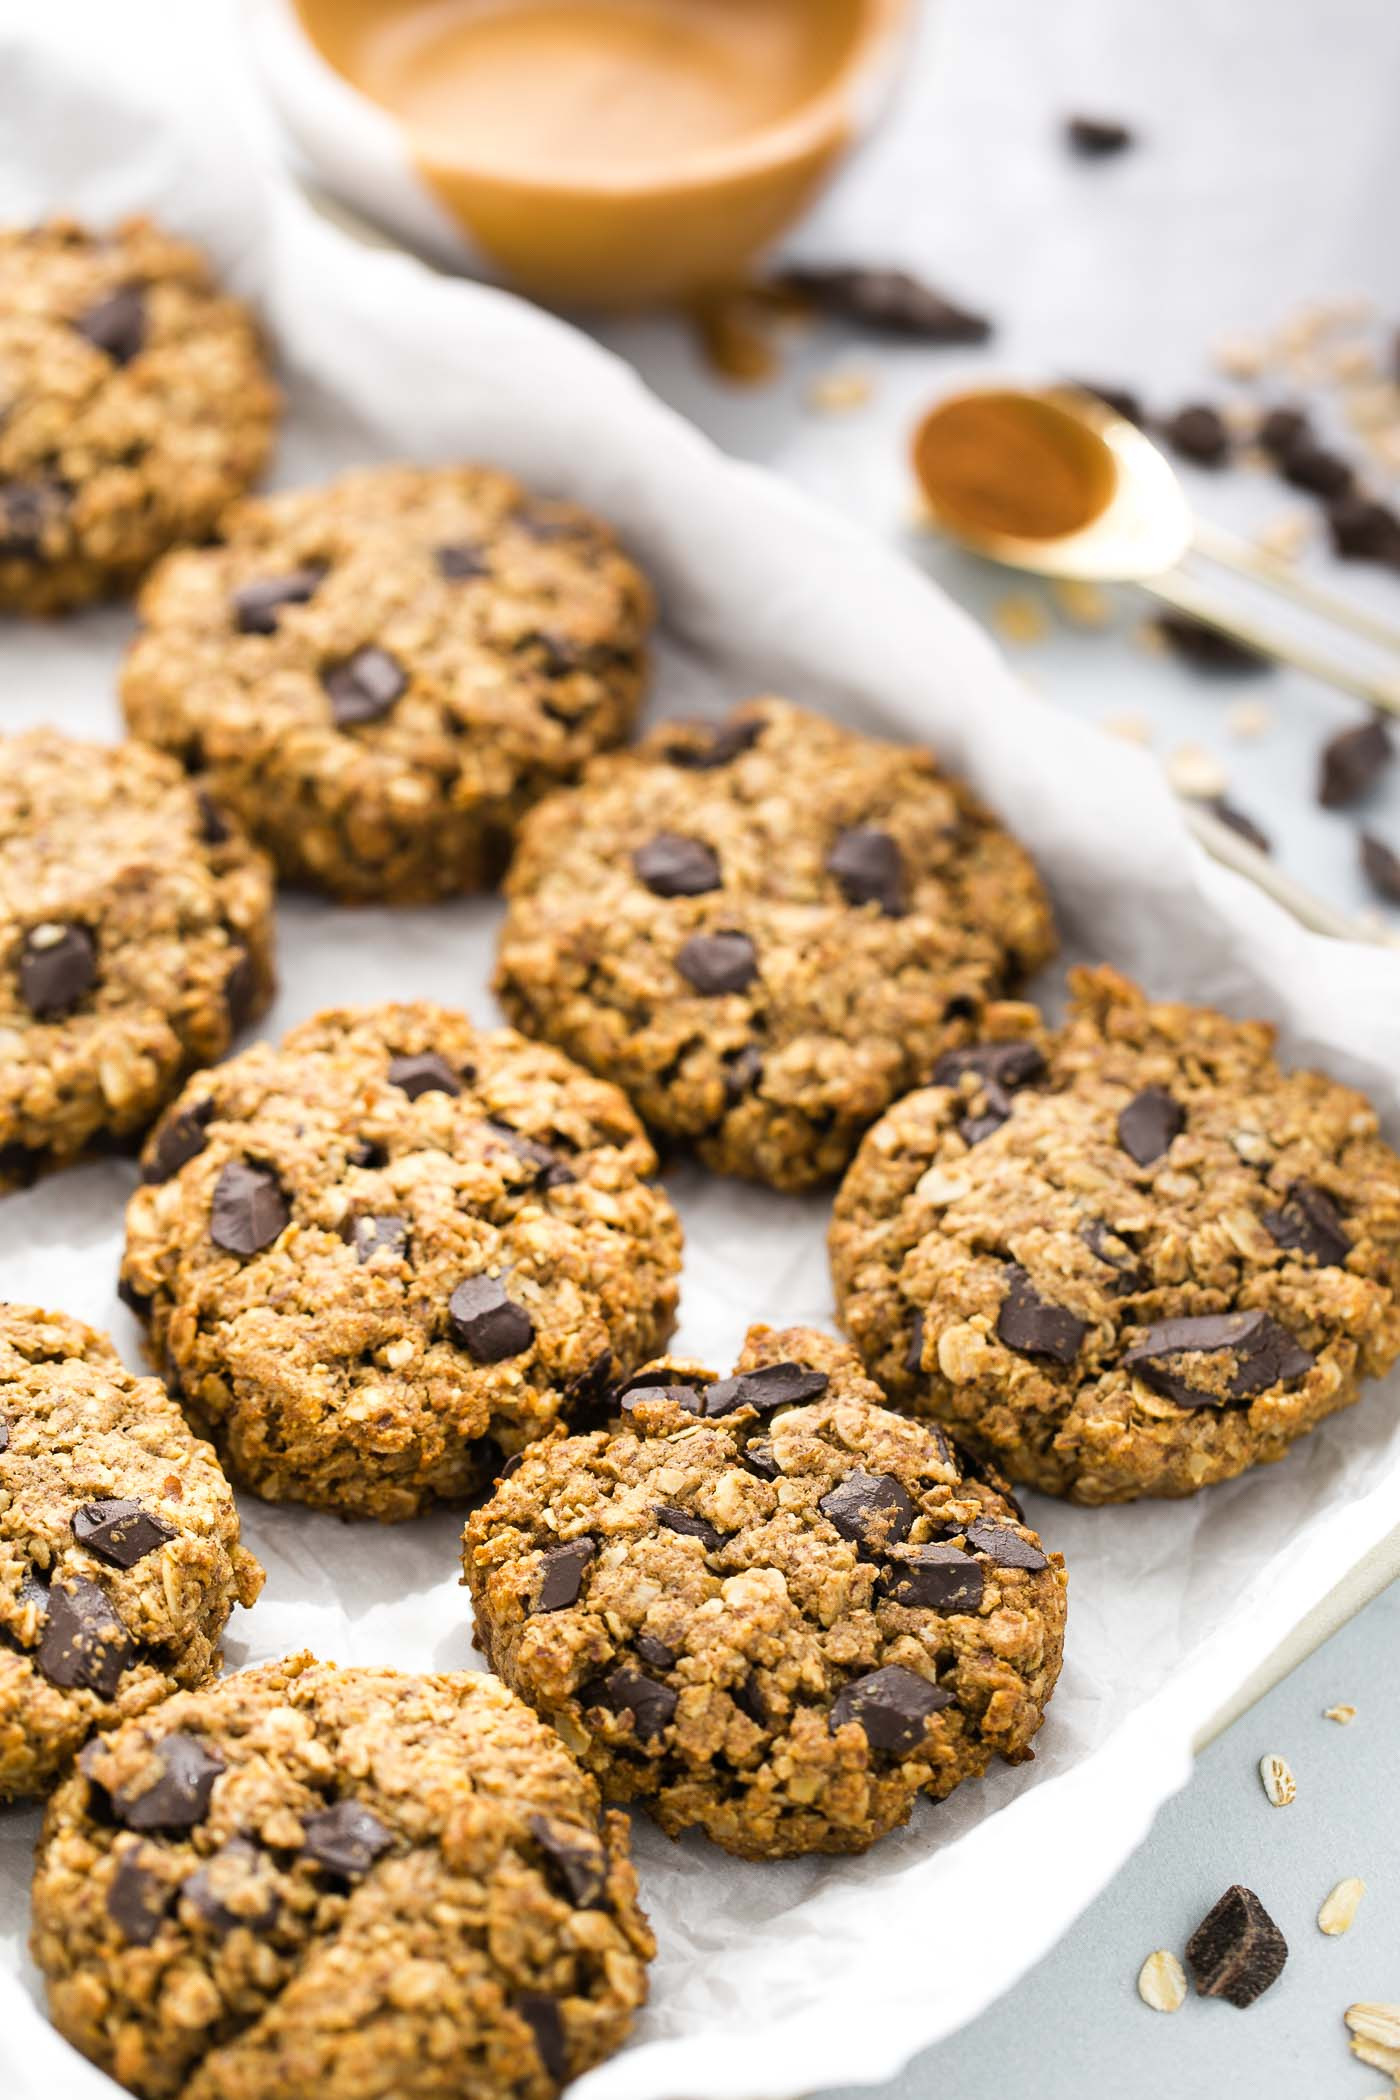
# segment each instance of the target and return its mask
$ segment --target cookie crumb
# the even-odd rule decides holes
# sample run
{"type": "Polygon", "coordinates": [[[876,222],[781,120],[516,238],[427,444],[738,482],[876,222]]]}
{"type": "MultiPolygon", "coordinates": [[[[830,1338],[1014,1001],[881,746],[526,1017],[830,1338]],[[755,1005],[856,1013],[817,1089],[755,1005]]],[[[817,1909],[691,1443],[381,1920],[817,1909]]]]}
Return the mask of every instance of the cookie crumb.
{"type": "Polygon", "coordinates": [[[874,383],[870,373],[853,369],[838,369],[812,378],[804,392],[804,402],[809,409],[822,414],[840,414],[852,411],[867,404],[873,396],[874,383]]]}
{"type": "Polygon", "coordinates": [[[1261,376],[1269,361],[1269,347],[1262,339],[1246,336],[1235,336],[1224,339],[1214,348],[1213,361],[1217,369],[1223,376],[1241,380],[1251,380],[1261,376]]]}
{"type": "Polygon", "coordinates": [[[1183,743],[1169,754],[1166,763],[1167,778],[1175,792],[1189,799],[1214,801],[1224,796],[1228,784],[1225,771],[1219,760],[1203,746],[1195,743],[1183,743]]]}
{"type": "Polygon", "coordinates": [[[1276,1753],[1268,1753],[1260,1760],[1259,1769],[1261,1781],[1267,1797],[1272,1805],[1279,1807],[1290,1805],[1296,1798],[1296,1781],[1291,1768],[1283,1757],[1276,1753]]]}
{"type": "Polygon", "coordinates": [[[1044,609],[1039,600],[1027,593],[1012,593],[1001,598],[993,608],[993,623],[1004,640],[1016,646],[1029,646],[1044,640],[1048,631],[1048,623],[1044,609]]]}
{"type": "Polygon", "coordinates": [[[1051,583],[1050,592],[1057,609],[1070,624],[1083,628],[1102,629],[1108,625],[1111,617],[1111,604],[1105,592],[1096,583],[1076,578],[1060,578],[1051,583]]]}
{"type": "Polygon", "coordinates": [[[1336,1884],[1319,1909],[1317,1921],[1320,1931],[1329,1936],[1339,1936],[1346,1933],[1354,1922],[1361,1899],[1365,1892],[1366,1883],[1358,1877],[1348,1877],[1336,1884]]]}
{"type": "Polygon", "coordinates": [[[1271,733],[1275,726],[1275,716],[1273,710],[1261,701],[1247,700],[1233,703],[1225,712],[1225,724],[1230,735],[1242,741],[1252,741],[1271,733]]]}
{"type": "Polygon", "coordinates": [[[1186,1986],[1184,1970],[1177,1956],[1169,1950],[1159,1949],[1150,1954],[1141,1966],[1137,1981],[1138,1992],[1144,2003],[1155,2011],[1169,2013],[1180,2009],[1186,1998],[1186,1986]]]}

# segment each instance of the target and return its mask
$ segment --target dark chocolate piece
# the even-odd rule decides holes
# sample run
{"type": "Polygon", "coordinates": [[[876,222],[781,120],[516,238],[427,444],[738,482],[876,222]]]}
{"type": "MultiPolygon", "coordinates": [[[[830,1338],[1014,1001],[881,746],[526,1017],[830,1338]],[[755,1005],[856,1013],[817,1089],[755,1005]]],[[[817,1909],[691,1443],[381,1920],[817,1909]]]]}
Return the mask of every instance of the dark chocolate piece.
{"type": "Polygon", "coordinates": [[[1139,1166],[1151,1165],[1166,1154],[1175,1138],[1184,1129],[1186,1120],[1185,1110],[1170,1093],[1160,1087],[1148,1087],[1139,1092],[1119,1114],[1116,1127],[1119,1144],[1139,1166]]]}
{"type": "Polygon", "coordinates": [[[528,1313],[508,1297],[498,1279],[480,1274],[461,1281],[451,1294],[447,1311],[453,1339],[478,1363],[494,1363],[521,1355],[532,1346],[536,1330],[528,1313]]]}
{"type": "Polygon", "coordinates": [[[585,1572],[596,1553],[596,1542],[590,1537],[584,1536],[543,1549],[541,1554],[540,1577],[534,1607],[535,1612],[549,1612],[571,1606],[576,1603],[581,1592],[585,1572]]]}
{"type": "Polygon", "coordinates": [[[152,1748],[159,1775],[138,1793],[121,1791],[111,1794],[113,1812],[125,1826],[140,1831],[184,1831],[201,1823],[208,1812],[214,1784],[224,1769],[223,1754],[189,1733],[175,1730],[161,1738],[152,1748]]]}
{"type": "Polygon", "coordinates": [[[901,1756],[923,1743],[928,1718],[954,1703],[953,1694],[903,1666],[892,1663],[849,1682],[833,1701],[829,1722],[833,1732],[853,1721],[859,1725],[872,1749],[901,1756]]]}
{"type": "Polygon", "coordinates": [[[1223,1314],[1170,1319],[1152,1326],[1123,1355],[1122,1364],[1162,1395],[1185,1407],[1225,1406],[1251,1398],[1277,1384],[1288,1384],[1305,1375],[1316,1359],[1289,1331],[1261,1309],[1223,1314]],[[1226,1380],[1221,1378],[1224,1365],[1217,1365],[1214,1387],[1191,1384],[1174,1362],[1181,1357],[1200,1357],[1209,1376],[1212,1358],[1233,1358],[1235,1367],[1226,1380]]]}
{"type": "Polygon", "coordinates": [[[855,1542],[864,1556],[875,1558],[905,1539],[917,1515],[916,1506],[901,1482],[892,1476],[855,1469],[818,1501],[818,1508],[842,1538],[855,1542]]]}
{"type": "Polygon", "coordinates": [[[303,1851],[336,1876],[346,1880],[361,1878],[394,1841],[393,1834],[373,1811],[361,1803],[345,1797],[326,1809],[303,1819],[303,1851]]]}
{"type": "Polygon", "coordinates": [[[1024,1268],[1011,1263],[1007,1289],[996,1321],[999,1340],[1020,1353],[1041,1356],[1062,1364],[1074,1362],[1089,1325],[1068,1309],[1042,1297],[1024,1268]]]}
{"type": "Polygon", "coordinates": [[[1308,1255],[1322,1266],[1344,1266],[1351,1251],[1351,1241],[1346,1231],[1342,1214],[1334,1200],[1326,1191],[1314,1184],[1299,1180],[1290,1185],[1281,1208],[1264,1213],[1263,1224],[1279,1246],[1308,1255]]]}
{"type": "Polygon", "coordinates": [[[276,1175],[270,1168],[256,1166],[240,1159],[226,1162],[215,1185],[211,1210],[210,1235],[216,1245],[241,1258],[248,1258],[273,1244],[290,1222],[290,1207],[276,1175]]]}
{"type": "Polygon", "coordinates": [[[1190,1936],[1185,1952],[1200,1994],[1220,1997],[1241,2009],[1247,2009],[1279,1978],[1289,1953],[1285,1939],[1256,1894],[1240,1884],[1230,1886],[1190,1936]]]}
{"type": "Polygon", "coordinates": [[[603,1907],[606,1879],[606,1857],[596,1834],[583,1826],[566,1822],[556,1817],[532,1815],[528,1828],[545,1857],[550,1878],[577,1908],[603,1907]]]}
{"type": "Polygon", "coordinates": [[[74,1539],[108,1564],[125,1569],[133,1566],[177,1535],[174,1527],[133,1501],[113,1498],[94,1501],[81,1506],[70,1519],[74,1539]]]}

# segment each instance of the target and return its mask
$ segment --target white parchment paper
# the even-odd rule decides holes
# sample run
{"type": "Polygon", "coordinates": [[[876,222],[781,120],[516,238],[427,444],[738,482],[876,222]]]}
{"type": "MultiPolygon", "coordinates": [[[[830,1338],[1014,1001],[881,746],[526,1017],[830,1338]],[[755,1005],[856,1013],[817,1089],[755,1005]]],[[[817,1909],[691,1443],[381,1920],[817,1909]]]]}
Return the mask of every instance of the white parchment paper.
{"type": "MultiPolygon", "coordinates": [[[[108,10],[53,1],[0,18],[0,216],[17,221],[69,206],[96,220],[144,207],[204,240],[265,317],[288,387],[279,481],[304,482],[360,459],[486,457],[610,514],[659,582],[666,624],[653,708],[710,711],[767,686],[888,732],[929,739],[968,773],[1032,847],[1051,882],[1069,943],[1168,991],[1275,1018],[1290,1057],[1318,1061],[1372,1089],[1395,1128],[1400,1061],[1400,957],[1308,937],[1264,898],[1195,853],[1149,759],[1041,706],[1013,680],[983,636],[911,568],[762,474],[726,461],[584,337],[502,294],[439,278],[401,255],[365,251],[314,218],[240,127],[237,53],[213,12],[132,1],[108,10]]],[[[1400,1519],[1395,1380],[1306,1441],[1285,1464],[1179,1504],[1084,1513],[1036,1499],[1031,1516],[1073,1571],[1067,1665],[1034,1764],[966,1788],[858,1861],[739,1865],[698,1841],[672,1845],[639,1820],[635,1837],[645,1898],[661,1940],[651,2003],[631,2047],[579,2087],[586,2100],[761,2100],[890,2075],[917,2049],[969,2019],[1045,1950],[1141,1839],[1157,1806],[1186,1776],[1192,1732],[1325,1591],[1400,1519]]],[[[241,1497],[247,1537],[270,1571],[264,1599],[230,1626],[231,1665],[308,1645],[325,1657],[436,1669],[474,1666],[450,1515],[391,1530],[354,1526],[241,1497]]],[[[750,1319],[831,1321],[822,1200],[796,1201],[681,1170],[670,1177],[688,1234],[679,1346],[727,1366],[750,1319]]],[[[498,907],[487,899],[422,911],[357,911],[289,899],[281,908],[281,991],[269,1035],[335,999],[427,996],[491,1013],[487,984],[498,907]]],[[[0,1204],[0,1290],[105,1324],[134,1364],[139,1337],[112,1290],[131,1166],[108,1161],[65,1174],[0,1204]]],[[[114,610],[0,631],[0,722],[116,736],[113,673],[131,621],[114,610]]],[[[34,1812],[0,1813],[0,2094],[11,2100],[115,2093],[48,2028],[24,1948],[34,1812]]]]}

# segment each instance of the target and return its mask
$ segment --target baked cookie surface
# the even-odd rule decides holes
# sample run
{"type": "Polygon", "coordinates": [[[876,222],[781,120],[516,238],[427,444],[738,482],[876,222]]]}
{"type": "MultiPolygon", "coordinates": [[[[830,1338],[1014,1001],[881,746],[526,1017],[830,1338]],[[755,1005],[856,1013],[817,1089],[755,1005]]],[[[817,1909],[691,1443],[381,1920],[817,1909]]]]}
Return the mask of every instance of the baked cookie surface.
{"type": "Polygon", "coordinates": [[[203,539],[259,472],[270,449],[278,404],[249,314],[239,302],[218,293],[200,250],[137,218],[104,235],[92,234],[71,219],[58,218],[32,229],[0,229],[0,610],[45,614],[131,587],[155,558],[176,542],[203,539]]]}
{"type": "Polygon", "coordinates": [[[493,1678],[469,1674],[414,1677],[386,1669],[334,1667],[301,1654],[186,1694],[93,1744],[50,1804],[37,1852],[32,1940],[56,2026],[87,2056],[145,2100],[460,2100],[542,2100],[621,2045],[644,1994],[654,1942],[638,1905],[623,1816],[600,1814],[596,1787],[543,1726],[493,1678]]]}
{"type": "Polygon", "coordinates": [[[463,1556],[480,1642],[494,1669],[558,1730],[610,1799],[643,1802],[671,1836],[697,1825],[726,1850],[751,1858],[859,1851],[905,1819],[920,1792],[940,1799],[999,1757],[1025,1760],[1060,1668],[1065,1614],[1064,1567],[1023,1524],[1009,1494],[971,1472],[942,1431],[891,1413],[849,1347],[810,1330],[754,1328],[729,1379],[680,1360],[662,1360],[619,1391],[616,1429],[546,1441],[524,1455],[467,1523],[463,1556]]]}
{"type": "Polygon", "coordinates": [[[668,724],[630,751],[595,762],[578,790],[552,797],[527,819],[510,876],[495,988],[511,1020],[623,1085],[653,1131],[690,1143],[709,1167],[788,1188],[808,1186],[841,1171],[864,1128],[906,1088],[925,1082],[940,1051],[974,1037],[984,1004],[1050,955],[1054,936],[1046,897],[1028,857],[979,803],[924,752],[868,739],[778,699],[746,704],[721,725],[668,724]]]}
{"type": "Polygon", "coordinates": [[[128,1374],[105,1336],[61,1314],[0,1302],[0,1801],[45,1790],[88,1736],[144,1711],[176,1689],[197,1686],[218,1668],[220,1635],[234,1604],[252,1605],[262,1585],[262,1569],[241,1543],[232,1494],[209,1446],[195,1438],[160,1383],[128,1374]]]}
{"type": "Polygon", "coordinates": [[[681,1234],[670,1200],[647,1180],[656,1158],[624,1096],[552,1050],[428,1004],[324,1012],[291,1032],[279,1048],[261,1043],[191,1084],[152,1135],[128,1216],[122,1292],[151,1325],[151,1346],[195,1424],[217,1444],[233,1475],[269,1498],[393,1520],[473,1490],[510,1454],[661,1348],[673,1325],[681,1234]]]}
{"type": "Polygon", "coordinates": [[[192,786],[173,759],[142,745],[95,746],[43,729],[0,740],[0,1189],[73,1158],[96,1139],[126,1137],[144,1131],[193,1068],[223,1056],[236,1031],[263,1011],[273,991],[272,870],[232,820],[192,786]]]}
{"type": "Polygon", "coordinates": [[[424,469],[398,466],[358,470],[323,488],[295,491],[239,506],[225,522],[224,545],[174,555],[148,583],[139,603],[144,625],[122,672],[122,698],[132,730],[204,770],[211,786],[270,850],[285,880],[315,885],[345,899],[427,900],[489,885],[498,877],[522,812],[547,789],[575,777],[586,758],[625,735],[640,701],[651,607],[649,588],[603,524],[576,507],[533,499],[510,477],[483,467],[424,469]]]}
{"type": "Polygon", "coordinates": [[[1379,1137],[1376,1113],[1361,1095],[1319,1073],[1280,1069],[1269,1026],[1179,1004],[1153,1003],[1110,969],[1071,973],[1072,1008],[1062,1030],[1045,1030],[1029,1007],[989,1015],[988,1040],[948,1061],[937,1085],[903,1099],[870,1131],[838,1195],[830,1240],[842,1322],[895,1405],[936,1416],[1020,1479],[1086,1504],[1185,1494],[1283,1454],[1295,1439],[1358,1397],[1359,1380],[1383,1374],[1400,1352],[1400,1161],[1379,1137]]]}

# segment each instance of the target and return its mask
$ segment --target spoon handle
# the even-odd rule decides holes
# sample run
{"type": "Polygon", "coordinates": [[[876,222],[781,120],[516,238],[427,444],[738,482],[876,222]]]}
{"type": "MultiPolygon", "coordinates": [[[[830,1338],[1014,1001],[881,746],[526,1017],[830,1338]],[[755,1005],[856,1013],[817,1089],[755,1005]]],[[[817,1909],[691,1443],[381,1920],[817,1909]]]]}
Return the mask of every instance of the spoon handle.
{"type": "Polygon", "coordinates": [[[1192,548],[1203,558],[1275,590],[1289,599],[1396,652],[1400,652],[1400,626],[1330,588],[1288,562],[1204,519],[1194,520],[1192,548]]]}
{"type": "Polygon", "coordinates": [[[1377,677],[1356,669],[1327,652],[1279,631],[1269,623],[1236,611],[1178,570],[1140,579],[1141,589],[1177,610],[1217,628],[1256,653],[1273,658],[1348,693],[1389,714],[1400,715],[1400,677],[1377,677]]]}

